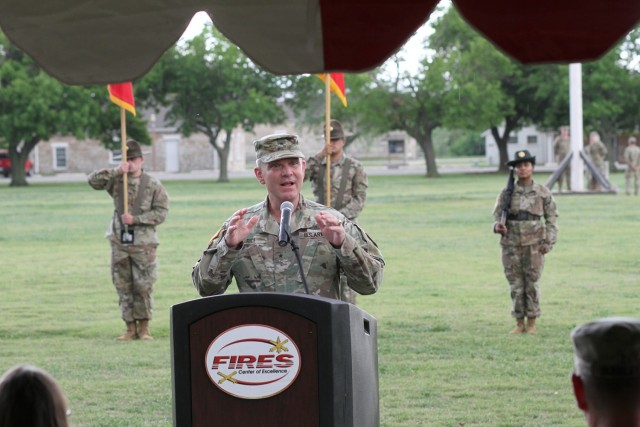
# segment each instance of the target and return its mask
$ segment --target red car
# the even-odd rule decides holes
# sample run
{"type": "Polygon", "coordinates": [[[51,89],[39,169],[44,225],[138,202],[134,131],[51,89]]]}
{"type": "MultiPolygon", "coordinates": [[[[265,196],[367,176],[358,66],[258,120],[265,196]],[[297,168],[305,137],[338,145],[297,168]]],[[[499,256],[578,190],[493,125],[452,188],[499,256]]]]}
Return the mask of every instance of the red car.
{"type": "MultiPolygon", "coordinates": [[[[11,172],[11,162],[9,156],[8,150],[4,149],[0,149],[0,172],[5,178],[10,176],[11,172]]],[[[32,165],[33,167],[31,160],[27,159],[25,163],[25,172],[27,176],[31,176],[32,165]]]]}

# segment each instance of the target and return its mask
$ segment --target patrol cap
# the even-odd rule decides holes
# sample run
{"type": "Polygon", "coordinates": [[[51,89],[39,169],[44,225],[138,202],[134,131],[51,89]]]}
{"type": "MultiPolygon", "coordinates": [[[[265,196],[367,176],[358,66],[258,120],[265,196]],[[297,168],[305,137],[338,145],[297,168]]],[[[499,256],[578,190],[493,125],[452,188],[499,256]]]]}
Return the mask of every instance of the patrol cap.
{"type": "Polygon", "coordinates": [[[571,336],[575,349],[575,359],[574,363],[575,373],[582,377],[589,378],[598,383],[632,384],[640,382],[640,319],[633,318],[613,317],[598,320],[579,326],[572,331],[571,336]]]}
{"type": "Polygon", "coordinates": [[[129,160],[140,157],[143,157],[142,150],[140,145],[137,141],[133,140],[128,140],[127,143],[127,160],[129,160]]]}
{"type": "Polygon", "coordinates": [[[254,141],[254,146],[258,160],[264,163],[269,163],[273,161],[285,158],[305,158],[304,154],[300,151],[298,143],[298,138],[296,135],[286,134],[274,134],[266,136],[254,141]]]}
{"type": "Polygon", "coordinates": [[[507,162],[506,165],[510,166],[514,166],[518,164],[519,163],[526,162],[530,162],[535,165],[535,156],[532,156],[528,150],[519,150],[515,152],[513,160],[507,162]]]}

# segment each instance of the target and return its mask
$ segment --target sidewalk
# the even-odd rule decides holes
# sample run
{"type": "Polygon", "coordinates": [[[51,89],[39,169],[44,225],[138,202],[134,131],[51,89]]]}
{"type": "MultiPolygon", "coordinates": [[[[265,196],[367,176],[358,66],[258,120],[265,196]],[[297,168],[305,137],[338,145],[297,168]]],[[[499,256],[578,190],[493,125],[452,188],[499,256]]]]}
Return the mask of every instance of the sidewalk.
{"type": "MultiPolygon", "coordinates": [[[[426,174],[426,167],[423,161],[400,165],[365,165],[366,172],[370,175],[399,175],[426,174]]],[[[214,181],[218,179],[219,174],[219,170],[198,170],[184,173],[156,172],[148,172],[153,176],[163,181],[194,180],[210,180],[214,181]]],[[[88,174],[80,173],[59,173],[61,174],[43,176],[37,174],[27,178],[28,183],[82,182],[87,180],[88,174]]],[[[438,168],[439,174],[466,174],[493,173],[497,171],[497,166],[484,167],[472,166],[457,166],[443,165],[438,168]]],[[[232,181],[235,178],[246,178],[254,176],[253,170],[248,168],[243,171],[229,171],[229,177],[232,181]]],[[[555,170],[555,166],[540,165],[536,167],[536,172],[551,172],[555,170]]],[[[0,184],[9,185],[10,179],[8,178],[1,178],[0,184]]]]}

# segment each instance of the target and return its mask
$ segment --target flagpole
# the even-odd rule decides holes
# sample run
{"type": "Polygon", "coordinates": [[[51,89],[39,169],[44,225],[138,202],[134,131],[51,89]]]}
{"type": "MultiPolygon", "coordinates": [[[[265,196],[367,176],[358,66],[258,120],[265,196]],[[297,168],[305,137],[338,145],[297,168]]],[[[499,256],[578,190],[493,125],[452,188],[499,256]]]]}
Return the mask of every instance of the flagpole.
{"type": "MultiPolygon", "coordinates": [[[[120,106],[121,130],[121,139],[122,143],[121,150],[122,161],[125,162],[127,161],[127,155],[126,132],[126,113],[124,108],[120,106]]],[[[128,194],[127,179],[128,171],[123,176],[123,202],[124,214],[128,214],[128,194]]],[[[125,231],[128,227],[125,223],[125,231]]]]}
{"type": "Polygon", "coordinates": [[[325,134],[325,150],[327,154],[326,159],[326,206],[331,206],[331,170],[330,141],[330,118],[331,114],[330,97],[331,74],[326,72],[325,85],[325,134]]]}

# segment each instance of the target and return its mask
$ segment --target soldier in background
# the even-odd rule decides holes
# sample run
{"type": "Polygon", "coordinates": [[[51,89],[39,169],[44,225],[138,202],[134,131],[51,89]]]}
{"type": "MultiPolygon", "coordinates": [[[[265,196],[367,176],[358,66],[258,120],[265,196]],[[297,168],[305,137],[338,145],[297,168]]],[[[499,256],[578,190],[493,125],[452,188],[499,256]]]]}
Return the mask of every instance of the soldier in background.
{"type": "Polygon", "coordinates": [[[340,271],[345,274],[348,286],[360,294],[373,294],[379,289],[383,276],[384,260],[377,246],[362,229],[339,212],[318,203],[306,200],[301,193],[306,163],[295,135],[279,134],[264,137],[254,142],[257,158],[254,172],[257,180],[267,188],[267,199],[249,208],[242,208],[232,215],[212,238],[204,252],[193,268],[192,279],[195,287],[202,296],[216,295],[224,293],[234,277],[240,292],[276,292],[299,293],[305,292],[298,263],[291,248],[278,246],[278,237],[282,202],[290,202],[293,206],[289,234],[299,248],[302,260],[302,268],[307,279],[309,294],[340,299],[340,271]]]}
{"type": "MultiPolygon", "coordinates": [[[[560,164],[571,151],[571,143],[569,135],[569,127],[565,126],[560,128],[560,135],[554,140],[554,154],[556,163],[560,164]]],[[[566,186],[568,191],[571,191],[571,167],[569,163],[558,179],[558,183],[559,191],[562,192],[563,181],[566,179],[566,186]]]]}
{"type": "Polygon", "coordinates": [[[505,189],[498,196],[494,210],[494,233],[501,234],[502,261],[505,275],[509,283],[512,302],[512,315],[516,320],[516,327],[510,332],[515,334],[536,333],[536,320],[541,314],[538,282],[544,269],[544,255],[550,252],[557,239],[557,231],[556,220],[558,215],[555,202],[549,188],[533,182],[533,172],[536,158],[526,150],[516,151],[514,159],[506,163],[515,169],[517,179],[509,206],[505,224],[501,222],[505,189]],[[528,320],[525,327],[525,316],[528,320]]]}
{"type": "MultiPolygon", "coordinates": [[[[336,120],[330,120],[330,144],[328,148],[326,143],[322,150],[308,160],[304,179],[309,180],[317,202],[326,205],[326,173],[327,153],[330,158],[331,206],[354,223],[364,207],[368,188],[368,178],[363,166],[359,161],[346,155],[344,151],[345,135],[341,123],[336,120]]],[[[356,294],[347,286],[344,277],[341,288],[341,300],[356,304],[356,294]]]]}
{"type": "Polygon", "coordinates": [[[640,427],[640,319],[630,318],[606,318],[579,326],[572,331],[571,338],[575,349],[574,368],[571,378],[577,405],[583,412],[589,427],[640,427]]]}
{"type": "MultiPolygon", "coordinates": [[[[599,133],[595,131],[591,131],[589,137],[589,143],[585,149],[595,166],[602,175],[604,177],[606,177],[606,161],[608,150],[604,143],[601,140],[599,133]]],[[[602,187],[596,178],[591,174],[588,187],[590,190],[597,191],[602,190],[602,187]]]]}
{"type": "Polygon", "coordinates": [[[127,143],[127,157],[117,168],[98,170],[89,175],[88,181],[91,187],[97,190],[106,190],[113,199],[115,207],[114,215],[106,233],[111,245],[111,263],[112,279],[118,294],[122,318],[126,324],[126,332],[116,339],[123,341],[137,339],[148,340],[152,339],[148,324],[152,317],[153,300],[152,296],[153,286],[157,276],[156,249],[159,243],[156,232],[156,226],[164,222],[167,215],[169,204],[167,193],[160,181],[144,172],[142,168],[144,160],[139,143],[130,139],[127,143]],[[127,174],[128,213],[124,213],[123,176],[127,174]],[[130,234],[123,233],[126,227],[130,234]]]}
{"type": "Polygon", "coordinates": [[[637,141],[635,137],[630,137],[628,140],[628,144],[624,151],[623,155],[627,168],[625,175],[626,187],[626,194],[630,196],[630,186],[631,176],[634,180],[634,193],[637,197],[639,188],[638,183],[640,176],[640,147],[637,146],[637,141]]]}

